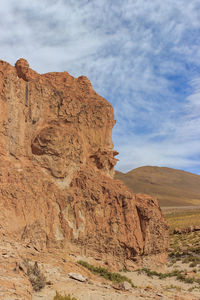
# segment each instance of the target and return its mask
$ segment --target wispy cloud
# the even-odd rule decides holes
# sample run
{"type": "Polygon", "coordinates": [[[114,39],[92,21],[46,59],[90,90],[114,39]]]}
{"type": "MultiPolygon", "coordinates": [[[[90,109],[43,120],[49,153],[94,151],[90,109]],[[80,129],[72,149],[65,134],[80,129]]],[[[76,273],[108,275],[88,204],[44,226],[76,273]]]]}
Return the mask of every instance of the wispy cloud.
{"type": "Polygon", "coordinates": [[[29,1],[3,0],[1,4],[0,17],[0,58],[14,64],[19,57],[26,57],[32,67],[39,72],[60,71],[66,70],[76,77],[83,74],[89,77],[95,89],[113,104],[117,121],[114,131],[114,139],[115,147],[120,151],[118,168],[125,171],[141,165],[162,165],[199,172],[200,164],[200,145],[199,141],[200,125],[199,109],[200,105],[200,24],[199,20],[200,10],[200,0],[168,0],[164,1],[156,0],[118,0],[114,1],[108,0],[95,1],[83,0],[72,1],[60,0],[29,1]]]}

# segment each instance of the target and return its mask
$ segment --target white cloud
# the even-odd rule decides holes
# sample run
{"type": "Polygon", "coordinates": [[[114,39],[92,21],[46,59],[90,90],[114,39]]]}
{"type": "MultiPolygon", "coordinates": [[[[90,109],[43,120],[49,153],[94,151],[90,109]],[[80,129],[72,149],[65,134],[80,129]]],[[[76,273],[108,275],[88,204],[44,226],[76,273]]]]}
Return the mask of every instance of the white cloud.
{"type": "Polygon", "coordinates": [[[26,57],[32,67],[39,72],[60,71],[66,70],[75,76],[84,75],[88,76],[96,90],[113,104],[118,122],[114,131],[114,140],[116,148],[121,152],[119,167],[125,170],[144,164],[160,164],[182,168],[188,168],[198,164],[197,154],[200,150],[198,140],[200,124],[198,114],[200,103],[199,99],[200,91],[199,86],[200,54],[199,23],[200,7],[199,0],[168,0],[164,1],[156,0],[118,0],[114,1],[108,0],[95,1],[83,0],[31,1],[23,0],[19,1],[13,0],[8,1],[2,0],[1,4],[0,19],[0,55],[2,59],[14,64],[19,57],[26,57]]]}

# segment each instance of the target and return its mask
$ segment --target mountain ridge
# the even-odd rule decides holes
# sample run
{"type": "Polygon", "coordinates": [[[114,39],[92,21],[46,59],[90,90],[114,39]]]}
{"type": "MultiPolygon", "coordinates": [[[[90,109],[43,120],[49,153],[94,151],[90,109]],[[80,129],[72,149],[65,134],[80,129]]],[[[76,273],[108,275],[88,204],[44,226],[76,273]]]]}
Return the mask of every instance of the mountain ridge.
{"type": "Polygon", "coordinates": [[[142,167],[139,167],[130,171],[126,173],[116,171],[115,175],[115,179],[119,179],[123,181],[127,187],[135,193],[141,193],[148,194],[154,197],[158,198],[159,204],[162,206],[175,206],[200,205],[200,175],[195,174],[177,169],[170,168],[166,167],[150,166],[146,166],[142,167]]]}

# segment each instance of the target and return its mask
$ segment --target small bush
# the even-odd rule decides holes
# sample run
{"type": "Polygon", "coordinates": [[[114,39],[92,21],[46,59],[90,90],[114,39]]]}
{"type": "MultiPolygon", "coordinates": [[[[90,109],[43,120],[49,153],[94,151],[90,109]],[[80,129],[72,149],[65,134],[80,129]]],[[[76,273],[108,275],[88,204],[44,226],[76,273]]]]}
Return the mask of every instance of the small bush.
{"type": "Polygon", "coordinates": [[[112,272],[111,273],[108,269],[101,267],[96,267],[87,263],[88,262],[82,261],[78,261],[78,263],[92,272],[92,273],[97,274],[103,277],[108,280],[118,283],[124,282],[125,281],[130,283],[132,287],[136,287],[133,283],[129,278],[118,273],[112,272]]]}
{"type": "Polygon", "coordinates": [[[200,289],[200,286],[194,286],[190,288],[189,287],[188,291],[191,292],[196,289],[200,289]]]}
{"type": "Polygon", "coordinates": [[[160,279],[163,279],[169,277],[177,277],[175,278],[186,283],[193,284],[191,283],[195,283],[195,282],[200,284],[200,279],[192,277],[189,278],[182,274],[182,271],[175,270],[175,271],[167,273],[159,273],[155,271],[151,271],[150,269],[145,268],[138,271],[141,272],[145,272],[149,277],[156,276],[160,279]]]}
{"type": "Polygon", "coordinates": [[[194,262],[190,263],[189,267],[196,267],[198,263],[197,262],[194,262]]]}
{"type": "Polygon", "coordinates": [[[181,287],[171,284],[171,285],[165,287],[166,290],[174,289],[178,291],[181,291],[181,287]]]}
{"type": "Polygon", "coordinates": [[[174,272],[164,273],[160,273],[155,271],[151,271],[151,270],[147,268],[144,268],[140,270],[140,272],[144,272],[148,275],[147,276],[151,277],[156,276],[160,279],[165,279],[163,278],[178,276],[181,272],[177,270],[173,271],[174,272]]]}
{"type": "Polygon", "coordinates": [[[73,297],[71,299],[71,295],[70,294],[63,296],[56,291],[56,295],[54,296],[53,300],[79,300],[77,298],[73,297]]]}
{"type": "Polygon", "coordinates": [[[34,291],[38,291],[45,287],[46,283],[46,279],[44,275],[40,270],[36,261],[33,266],[28,260],[25,260],[24,262],[24,266],[25,265],[27,270],[27,274],[32,285],[34,291]]]}
{"type": "Polygon", "coordinates": [[[192,262],[196,265],[192,265],[195,266],[198,264],[200,264],[200,258],[198,257],[193,256],[190,256],[186,257],[183,261],[183,263],[187,263],[192,262]]]}

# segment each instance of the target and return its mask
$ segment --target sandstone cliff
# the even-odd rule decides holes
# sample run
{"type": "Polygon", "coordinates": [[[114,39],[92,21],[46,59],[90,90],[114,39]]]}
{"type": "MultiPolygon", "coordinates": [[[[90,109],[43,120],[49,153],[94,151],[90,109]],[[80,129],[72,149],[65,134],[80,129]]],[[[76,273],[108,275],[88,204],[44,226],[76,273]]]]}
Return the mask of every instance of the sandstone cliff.
{"type": "Polygon", "coordinates": [[[4,61],[0,61],[0,236],[2,243],[19,243],[25,246],[34,247],[38,251],[45,252],[54,249],[65,249],[77,255],[82,255],[99,260],[103,263],[117,267],[123,266],[134,267],[135,263],[147,264],[151,262],[162,263],[166,261],[168,242],[168,227],[164,220],[157,201],[150,197],[142,195],[133,196],[119,180],[113,180],[116,151],[113,151],[112,134],[112,129],[115,123],[112,106],[94,91],[90,82],[86,77],[73,78],[67,72],[59,73],[49,73],[41,75],[32,70],[26,60],[20,59],[16,63],[14,67],[4,61]]]}

